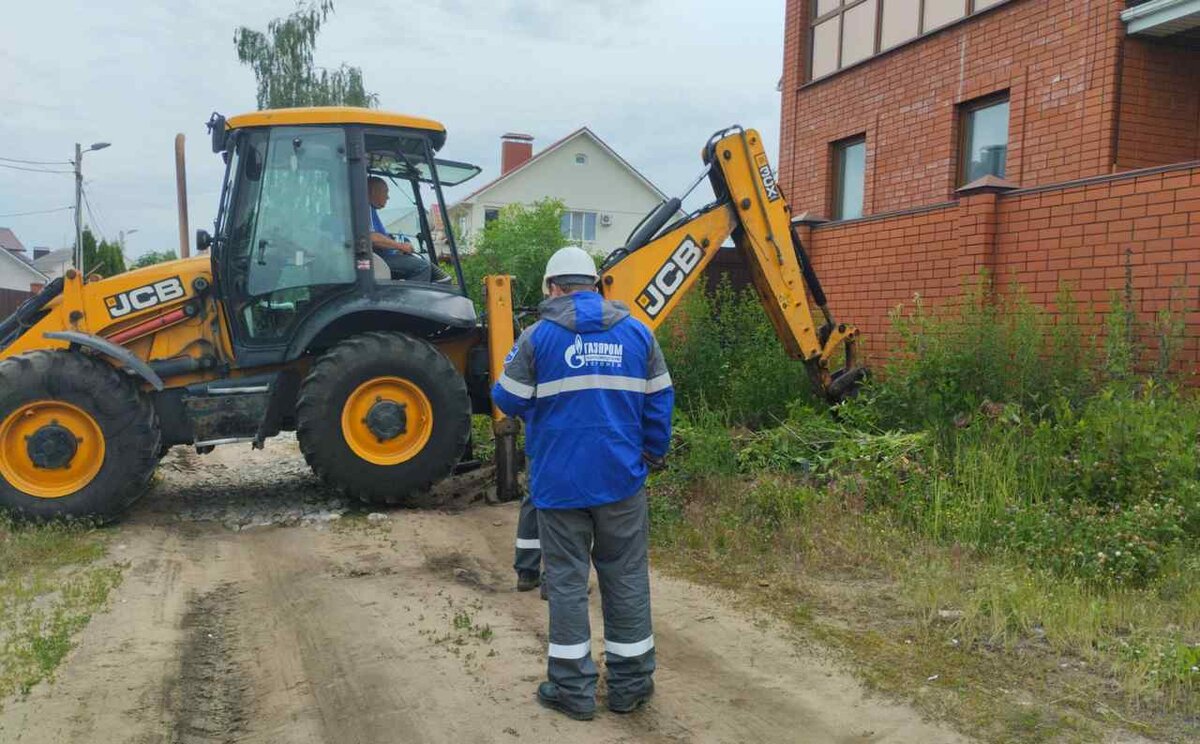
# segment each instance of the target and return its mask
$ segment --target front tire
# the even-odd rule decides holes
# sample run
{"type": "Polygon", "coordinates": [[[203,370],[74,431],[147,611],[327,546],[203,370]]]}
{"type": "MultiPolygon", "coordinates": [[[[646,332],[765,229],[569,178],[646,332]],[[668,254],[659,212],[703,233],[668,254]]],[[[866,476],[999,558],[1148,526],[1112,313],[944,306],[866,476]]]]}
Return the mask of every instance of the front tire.
{"type": "Polygon", "coordinates": [[[450,473],[461,458],[470,433],[470,401],[465,381],[449,361],[429,343],[395,332],[372,332],[353,337],[335,346],[318,360],[302,385],[297,407],[299,445],[309,465],[319,477],[365,502],[394,505],[424,491],[450,473]]]}
{"type": "Polygon", "coordinates": [[[58,518],[88,518],[103,522],[116,518],[144,492],[157,464],[160,441],[159,424],[152,404],[136,385],[104,361],[72,351],[35,351],[0,361],[0,505],[21,517],[43,520],[58,518]]]}

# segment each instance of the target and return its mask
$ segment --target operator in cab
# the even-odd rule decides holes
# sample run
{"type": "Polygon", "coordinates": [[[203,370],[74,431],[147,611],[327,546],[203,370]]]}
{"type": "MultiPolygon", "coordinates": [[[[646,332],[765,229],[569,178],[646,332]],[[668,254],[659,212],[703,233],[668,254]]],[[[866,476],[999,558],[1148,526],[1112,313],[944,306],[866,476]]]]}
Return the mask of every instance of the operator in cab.
{"type": "Polygon", "coordinates": [[[371,175],[368,179],[368,198],[371,208],[371,241],[373,251],[387,263],[393,279],[427,282],[449,283],[450,277],[439,267],[434,265],[416,253],[414,246],[410,243],[395,240],[388,233],[378,211],[387,205],[389,198],[389,188],[385,179],[371,175]]]}

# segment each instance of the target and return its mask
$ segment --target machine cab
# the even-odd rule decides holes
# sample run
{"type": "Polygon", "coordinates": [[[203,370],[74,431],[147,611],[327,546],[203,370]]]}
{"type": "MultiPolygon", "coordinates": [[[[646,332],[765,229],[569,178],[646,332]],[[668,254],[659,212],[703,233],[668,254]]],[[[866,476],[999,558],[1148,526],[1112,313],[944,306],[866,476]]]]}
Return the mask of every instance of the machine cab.
{"type": "Polygon", "coordinates": [[[298,337],[319,335],[323,326],[371,305],[377,311],[407,316],[423,336],[475,324],[474,310],[465,294],[454,236],[450,233],[442,187],[460,184],[479,173],[479,167],[434,158],[446,139],[445,127],[435,121],[358,108],[308,108],[256,112],[225,120],[216,113],[210,123],[214,151],[224,154],[227,170],[211,247],[218,288],[230,326],[239,367],[282,362],[304,350],[295,348],[298,337]],[[372,234],[387,230],[388,219],[372,208],[371,191],[387,193],[391,224],[403,227],[387,237],[413,246],[402,265],[419,269],[416,273],[397,271],[396,253],[374,244],[372,234]],[[443,226],[448,255],[438,256],[426,202],[434,199],[443,226]]]}

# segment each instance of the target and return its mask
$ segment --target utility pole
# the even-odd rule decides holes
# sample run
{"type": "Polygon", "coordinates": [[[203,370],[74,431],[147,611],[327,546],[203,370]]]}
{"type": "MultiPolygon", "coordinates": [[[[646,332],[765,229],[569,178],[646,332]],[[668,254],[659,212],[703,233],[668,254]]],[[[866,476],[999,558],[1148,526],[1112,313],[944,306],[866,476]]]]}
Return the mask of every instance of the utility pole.
{"type": "Polygon", "coordinates": [[[82,179],[81,163],[82,151],[80,143],[75,143],[74,171],[75,181],[75,204],[74,211],[76,240],[75,247],[74,264],[79,271],[83,272],[82,222],[81,215],[82,179]]]}
{"type": "Polygon", "coordinates": [[[80,143],[75,143],[74,173],[75,179],[75,229],[76,233],[75,252],[75,266],[82,273],[86,272],[83,262],[82,223],[81,211],[82,207],[82,176],[81,163],[83,153],[100,150],[110,146],[108,142],[98,142],[93,144],[86,150],[82,150],[80,143]]]}

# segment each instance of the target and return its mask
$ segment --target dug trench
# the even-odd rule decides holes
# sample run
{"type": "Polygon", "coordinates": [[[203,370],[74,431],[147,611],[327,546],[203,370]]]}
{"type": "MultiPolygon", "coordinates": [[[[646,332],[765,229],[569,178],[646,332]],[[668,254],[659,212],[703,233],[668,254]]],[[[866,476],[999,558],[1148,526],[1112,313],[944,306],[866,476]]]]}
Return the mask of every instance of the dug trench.
{"type": "MultiPolygon", "coordinates": [[[[652,586],[658,659],[657,696],[640,712],[622,717],[601,709],[595,721],[579,724],[536,706],[533,694],[545,668],[546,611],[536,592],[516,593],[511,567],[516,505],[487,506],[480,497],[485,477],[444,489],[417,508],[368,514],[324,488],[309,475],[293,439],[280,438],[259,453],[225,447],[204,458],[178,448],[165,459],[153,490],[110,535],[110,559],[125,565],[125,581],[75,640],[76,645],[53,680],[3,704],[0,739],[7,742],[114,742],[198,744],[212,742],[478,742],[541,741],[610,742],[952,742],[962,737],[905,707],[871,695],[817,645],[764,616],[738,608],[728,597],[681,580],[653,574],[652,586]]],[[[594,600],[593,648],[602,648],[602,623],[594,600]]]]}

